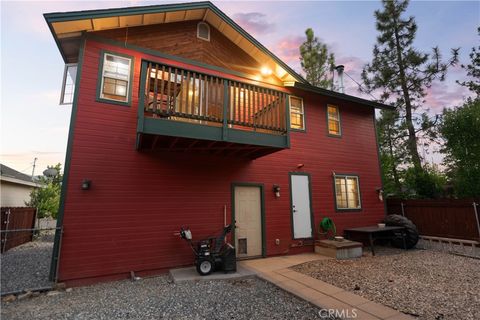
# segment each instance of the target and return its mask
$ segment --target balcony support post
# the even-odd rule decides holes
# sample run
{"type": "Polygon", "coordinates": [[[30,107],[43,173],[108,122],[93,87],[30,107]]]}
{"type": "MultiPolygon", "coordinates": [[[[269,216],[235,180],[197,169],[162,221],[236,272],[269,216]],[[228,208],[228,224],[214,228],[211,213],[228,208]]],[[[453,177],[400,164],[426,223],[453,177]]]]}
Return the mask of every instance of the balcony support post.
{"type": "Polygon", "coordinates": [[[141,67],[141,71],[140,76],[141,74],[140,83],[140,88],[139,95],[140,93],[137,112],[137,139],[136,148],[139,149],[140,145],[140,133],[144,131],[144,123],[145,101],[145,95],[147,71],[147,63],[146,61],[142,61],[141,67]]]}
{"type": "Polygon", "coordinates": [[[229,86],[228,84],[228,80],[224,79],[223,82],[224,89],[223,106],[223,121],[222,140],[227,142],[228,138],[228,114],[229,98],[229,94],[228,90],[229,86]]]}
{"type": "Polygon", "coordinates": [[[285,98],[286,99],[285,106],[286,111],[285,109],[286,129],[286,140],[287,148],[290,148],[290,95],[286,95],[285,98]]]}

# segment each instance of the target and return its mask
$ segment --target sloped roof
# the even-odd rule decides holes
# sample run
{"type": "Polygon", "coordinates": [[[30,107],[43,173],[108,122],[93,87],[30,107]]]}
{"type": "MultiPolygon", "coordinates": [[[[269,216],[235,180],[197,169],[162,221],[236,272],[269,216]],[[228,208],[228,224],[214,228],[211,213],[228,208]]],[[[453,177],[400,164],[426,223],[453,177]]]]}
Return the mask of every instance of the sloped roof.
{"type": "Polygon", "coordinates": [[[66,63],[77,63],[81,37],[84,32],[91,32],[104,30],[149,25],[185,21],[202,20],[206,21],[261,64],[270,67],[278,78],[285,82],[285,86],[292,86],[304,90],[353,102],[369,107],[385,109],[393,109],[392,106],[313,86],[248,33],[224,13],[209,1],[201,2],[169,4],[106,9],[51,13],[43,14],[46,20],[63,58],[66,63]]]}
{"type": "Polygon", "coordinates": [[[275,72],[276,76],[284,81],[298,81],[306,84],[305,79],[297,73],[237,24],[223,12],[210,2],[202,2],[156,5],[83,11],[48,13],[44,16],[58,46],[63,58],[66,63],[77,62],[80,39],[83,32],[89,32],[112,29],[185,21],[202,20],[206,21],[262,65],[268,66],[275,72]]]}
{"type": "Polygon", "coordinates": [[[2,180],[30,185],[32,186],[36,186],[35,182],[33,180],[32,182],[32,177],[26,174],[20,172],[3,164],[0,164],[0,176],[2,180]]]}
{"type": "Polygon", "coordinates": [[[320,94],[326,96],[339,99],[356,103],[369,106],[374,108],[381,109],[394,109],[395,107],[393,106],[374,101],[369,100],[354,96],[322,88],[313,86],[309,84],[299,83],[296,82],[288,86],[290,86],[307,91],[320,94]]]}

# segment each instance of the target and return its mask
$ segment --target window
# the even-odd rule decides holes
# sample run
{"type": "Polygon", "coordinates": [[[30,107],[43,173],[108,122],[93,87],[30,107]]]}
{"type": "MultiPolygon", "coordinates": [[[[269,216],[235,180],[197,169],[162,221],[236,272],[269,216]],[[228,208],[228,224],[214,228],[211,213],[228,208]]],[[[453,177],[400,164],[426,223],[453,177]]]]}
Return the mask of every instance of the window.
{"type": "Polygon", "coordinates": [[[340,175],[334,175],[335,185],[335,190],[336,208],[340,210],[357,209],[361,209],[361,203],[359,185],[358,176],[340,175]]]}
{"type": "Polygon", "coordinates": [[[305,130],[304,115],[304,110],[303,101],[301,98],[295,97],[291,96],[293,97],[290,97],[290,127],[293,129],[301,130],[305,130]]]}
{"type": "Polygon", "coordinates": [[[110,100],[129,103],[128,102],[130,98],[129,94],[132,59],[127,57],[112,55],[114,54],[104,53],[101,83],[100,98],[110,100]]]}
{"type": "Polygon", "coordinates": [[[338,107],[331,105],[327,105],[327,109],[328,129],[328,134],[338,136],[342,135],[341,134],[340,116],[338,107]]]}
{"type": "Polygon", "coordinates": [[[197,38],[208,41],[210,41],[210,28],[208,24],[204,22],[199,22],[197,25],[197,38]]]}
{"type": "Polygon", "coordinates": [[[73,104],[73,98],[75,90],[75,85],[77,70],[77,64],[66,64],[65,66],[60,100],[60,104],[62,105],[73,104]]]}

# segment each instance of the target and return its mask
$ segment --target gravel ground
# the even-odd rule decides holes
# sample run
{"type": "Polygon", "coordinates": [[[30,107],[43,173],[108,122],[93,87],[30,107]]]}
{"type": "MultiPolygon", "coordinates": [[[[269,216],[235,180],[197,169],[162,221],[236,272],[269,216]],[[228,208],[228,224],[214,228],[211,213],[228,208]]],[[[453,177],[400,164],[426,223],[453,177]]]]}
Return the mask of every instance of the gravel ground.
{"type": "Polygon", "coordinates": [[[50,286],[51,284],[48,279],[50,265],[53,246],[53,233],[50,233],[42,235],[34,241],[19,246],[9,250],[1,255],[1,291],[2,293],[31,288],[36,288],[50,286]]]}
{"type": "Polygon", "coordinates": [[[472,319],[480,319],[480,260],[431,250],[414,250],[406,251],[392,248],[376,247],[376,256],[366,255],[360,259],[339,261],[335,260],[323,260],[311,262],[292,267],[293,269],[360,295],[370,300],[378,302],[402,312],[413,315],[417,315],[420,319],[459,319],[463,320],[472,319]]]}
{"type": "Polygon", "coordinates": [[[264,281],[254,278],[226,281],[207,281],[173,284],[167,276],[143,279],[137,282],[125,281],[112,282],[88,287],[75,288],[70,292],[63,292],[53,296],[43,295],[25,300],[9,303],[2,303],[1,317],[3,320],[12,319],[72,319],[78,320],[89,319],[249,319],[320,319],[318,309],[264,281]]]}

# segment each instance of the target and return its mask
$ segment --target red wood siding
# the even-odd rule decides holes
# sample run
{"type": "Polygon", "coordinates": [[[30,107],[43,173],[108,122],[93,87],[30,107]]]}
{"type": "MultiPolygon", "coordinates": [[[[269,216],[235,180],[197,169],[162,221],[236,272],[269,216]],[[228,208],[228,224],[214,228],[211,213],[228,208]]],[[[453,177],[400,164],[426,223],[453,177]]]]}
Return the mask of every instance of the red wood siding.
{"type": "Polygon", "coordinates": [[[312,201],[315,225],[326,215],[335,221],[339,234],[346,227],[370,225],[378,222],[384,217],[384,205],[379,200],[375,189],[381,185],[377,156],[372,109],[298,91],[292,93],[305,99],[306,132],[291,132],[291,148],[253,161],[186,153],[143,153],[135,150],[138,96],[138,83],[142,54],[88,40],[85,49],[81,80],[77,88],[79,92],[78,109],[74,130],[70,172],[65,203],[64,230],[60,257],[59,280],[74,283],[86,283],[87,279],[127,277],[129,271],[146,272],[191,264],[193,260],[192,252],[186,243],[174,234],[182,225],[191,227],[195,239],[220,231],[223,223],[223,206],[227,205],[227,216],[229,221],[231,212],[231,182],[252,182],[265,184],[265,194],[267,255],[285,254],[304,250],[313,251],[312,247],[291,248],[297,241],[292,241],[288,172],[297,171],[297,164],[305,164],[301,171],[311,173],[312,201]],[[130,107],[96,102],[96,92],[99,60],[101,49],[132,55],[135,59],[132,103],[130,107]],[[339,173],[354,173],[359,175],[363,208],[361,212],[335,213],[332,171],[339,173]],[[326,103],[337,104],[341,112],[342,138],[327,137],[326,103]],[[82,179],[92,179],[91,189],[87,191],[81,189],[82,179]],[[281,186],[281,197],[276,200],[272,190],[273,183],[281,186]],[[280,245],[275,245],[275,239],[280,239],[280,245]]]}

